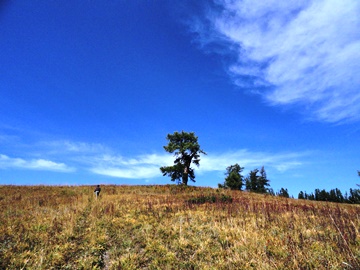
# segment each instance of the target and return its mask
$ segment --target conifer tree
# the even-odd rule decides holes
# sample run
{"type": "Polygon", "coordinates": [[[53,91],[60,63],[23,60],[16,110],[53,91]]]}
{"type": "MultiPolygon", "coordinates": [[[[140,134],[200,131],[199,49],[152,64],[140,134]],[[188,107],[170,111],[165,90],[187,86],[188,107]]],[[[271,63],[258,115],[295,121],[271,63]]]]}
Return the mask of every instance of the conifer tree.
{"type": "Polygon", "coordinates": [[[290,197],[287,189],[281,188],[277,195],[280,197],[288,198],[290,197]]]}
{"type": "Polygon", "coordinates": [[[183,185],[187,185],[189,179],[195,183],[195,176],[194,169],[190,167],[192,163],[199,167],[200,159],[200,154],[206,154],[200,147],[198,142],[198,138],[193,131],[189,133],[183,131],[181,132],[175,132],[172,134],[168,134],[166,138],[169,142],[164,148],[168,153],[174,153],[175,159],[173,166],[164,166],[160,168],[160,169],[163,174],[163,176],[167,175],[171,177],[171,182],[176,180],[181,181],[183,185]]]}
{"type": "Polygon", "coordinates": [[[263,193],[267,193],[269,190],[269,179],[267,179],[266,171],[265,170],[263,166],[260,171],[257,169],[252,170],[246,178],[245,180],[245,184],[246,190],[254,192],[263,193]],[[260,175],[257,174],[260,172],[260,175]]]}
{"type": "Polygon", "coordinates": [[[218,184],[219,188],[229,188],[233,190],[241,190],[243,185],[243,177],[241,174],[244,168],[237,164],[227,167],[226,170],[227,172],[224,174],[228,176],[226,177],[223,186],[222,184],[218,184]]]}

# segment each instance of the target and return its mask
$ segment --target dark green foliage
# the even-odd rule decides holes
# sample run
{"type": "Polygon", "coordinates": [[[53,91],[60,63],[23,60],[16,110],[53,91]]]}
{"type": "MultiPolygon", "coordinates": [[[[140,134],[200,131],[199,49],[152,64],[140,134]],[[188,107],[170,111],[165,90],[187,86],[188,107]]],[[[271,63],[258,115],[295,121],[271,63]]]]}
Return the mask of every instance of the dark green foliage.
{"type": "Polygon", "coordinates": [[[310,200],[315,200],[315,197],[313,193],[312,193],[308,195],[305,193],[306,194],[306,198],[310,200]]]}
{"type": "Polygon", "coordinates": [[[218,202],[223,203],[232,203],[233,201],[232,197],[224,194],[220,195],[222,196],[209,195],[205,196],[206,195],[197,196],[199,197],[190,198],[190,199],[186,201],[191,204],[195,204],[214,203],[218,202]]]}
{"type": "Polygon", "coordinates": [[[251,191],[257,191],[257,183],[258,179],[257,172],[258,174],[258,169],[253,169],[255,170],[250,171],[249,175],[247,176],[245,180],[246,190],[251,191]]]}
{"type": "Polygon", "coordinates": [[[257,192],[261,193],[265,193],[269,190],[268,189],[267,187],[271,185],[269,185],[269,180],[267,178],[266,172],[263,165],[263,167],[260,170],[260,176],[258,178],[258,183],[257,188],[258,188],[257,192]]]}
{"type": "Polygon", "coordinates": [[[341,203],[344,202],[344,198],[340,190],[336,188],[337,189],[334,189],[330,190],[328,200],[333,202],[337,202],[341,203]]]}
{"type": "Polygon", "coordinates": [[[290,197],[287,189],[281,188],[279,192],[278,191],[277,196],[288,198],[290,197]]]}
{"type": "Polygon", "coordinates": [[[267,179],[267,175],[263,166],[260,171],[257,169],[250,171],[249,175],[245,180],[245,182],[246,190],[259,193],[268,193],[270,184],[269,183],[269,179],[267,179]],[[260,175],[257,174],[260,173],[260,175]]]}
{"type": "Polygon", "coordinates": [[[198,138],[193,131],[189,133],[182,131],[181,133],[175,132],[172,134],[168,134],[166,139],[169,141],[168,145],[163,148],[170,153],[174,153],[175,159],[173,166],[166,166],[159,168],[163,174],[163,176],[167,175],[171,177],[171,181],[178,181],[185,185],[189,184],[188,183],[189,177],[191,181],[195,182],[195,178],[194,169],[190,167],[192,163],[199,167],[200,158],[200,154],[206,154],[202,149],[201,151],[200,146],[198,143],[198,138]]]}
{"type": "Polygon", "coordinates": [[[227,167],[226,170],[227,172],[224,174],[227,176],[223,185],[222,184],[218,184],[219,188],[228,188],[234,190],[241,190],[243,185],[243,177],[241,174],[242,170],[243,172],[244,167],[239,167],[241,166],[237,164],[227,167]]]}
{"type": "Polygon", "coordinates": [[[348,202],[354,204],[360,204],[360,189],[350,189],[350,194],[348,198],[348,202]]]}
{"type": "Polygon", "coordinates": [[[207,202],[210,203],[215,203],[216,201],[216,197],[214,195],[208,196],[202,196],[191,198],[187,201],[188,203],[195,204],[202,204],[207,202]]]}
{"type": "Polygon", "coordinates": [[[268,188],[267,194],[272,195],[270,196],[275,196],[275,192],[274,192],[273,188],[268,188]]]}
{"type": "Polygon", "coordinates": [[[315,189],[315,192],[310,194],[305,193],[301,191],[300,192],[298,196],[298,199],[303,199],[320,201],[324,201],[342,203],[360,204],[360,189],[350,189],[349,194],[346,191],[344,196],[342,193],[339,189],[335,188],[337,189],[333,189],[328,192],[325,190],[315,189]]]}
{"type": "Polygon", "coordinates": [[[225,203],[231,203],[233,202],[233,198],[231,196],[222,194],[220,198],[219,197],[220,202],[225,203]]]}

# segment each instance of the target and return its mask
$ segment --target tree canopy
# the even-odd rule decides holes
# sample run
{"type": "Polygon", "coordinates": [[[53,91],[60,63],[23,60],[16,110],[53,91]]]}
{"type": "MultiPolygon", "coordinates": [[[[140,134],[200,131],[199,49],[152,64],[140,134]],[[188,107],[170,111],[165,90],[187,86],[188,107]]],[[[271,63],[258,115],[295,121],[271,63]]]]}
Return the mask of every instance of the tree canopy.
{"type": "Polygon", "coordinates": [[[286,188],[281,188],[280,190],[276,195],[280,197],[289,198],[290,196],[288,192],[288,189],[286,188]]]}
{"type": "Polygon", "coordinates": [[[266,193],[270,190],[266,187],[268,187],[271,185],[269,184],[270,180],[267,177],[264,167],[262,167],[259,172],[258,168],[251,171],[250,171],[249,175],[245,180],[245,182],[246,190],[254,192],[262,193],[266,193]],[[260,175],[257,174],[260,173],[260,175]]]}
{"type": "Polygon", "coordinates": [[[223,185],[222,184],[218,184],[219,188],[229,188],[233,190],[241,190],[243,185],[243,177],[241,174],[242,170],[243,172],[244,167],[240,167],[237,163],[234,165],[232,165],[226,168],[226,173],[224,174],[228,177],[226,177],[223,185]]]}
{"type": "Polygon", "coordinates": [[[174,154],[175,158],[174,165],[170,166],[164,166],[160,168],[160,169],[163,174],[163,177],[167,175],[171,177],[171,181],[178,181],[187,186],[189,178],[195,183],[195,175],[194,170],[191,166],[191,164],[195,164],[198,167],[200,164],[200,154],[206,154],[200,147],[198,142],[198,138],[194,132],[175,132],[172,134],[168,134],[166,138],[168,140],[168,144],[163,148],[168,152],[174,154]]]}

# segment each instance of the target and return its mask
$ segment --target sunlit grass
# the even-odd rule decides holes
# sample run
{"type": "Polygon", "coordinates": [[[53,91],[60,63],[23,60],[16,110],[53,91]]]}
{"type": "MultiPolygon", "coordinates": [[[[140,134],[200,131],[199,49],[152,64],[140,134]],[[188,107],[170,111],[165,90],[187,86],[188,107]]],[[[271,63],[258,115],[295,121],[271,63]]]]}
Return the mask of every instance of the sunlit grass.
{"type": "Polygon", "coordinates": [[[93,187],[83,186],[70,187],[26,186],[2,186],[0,222],[0,269],[215,269],[360,269],[360,208],[356,205],[339,204],[288,199],[236,191],[168,185],[166,186],[103,186],[100,198],[96,199],[93,193],[93,187]]]}

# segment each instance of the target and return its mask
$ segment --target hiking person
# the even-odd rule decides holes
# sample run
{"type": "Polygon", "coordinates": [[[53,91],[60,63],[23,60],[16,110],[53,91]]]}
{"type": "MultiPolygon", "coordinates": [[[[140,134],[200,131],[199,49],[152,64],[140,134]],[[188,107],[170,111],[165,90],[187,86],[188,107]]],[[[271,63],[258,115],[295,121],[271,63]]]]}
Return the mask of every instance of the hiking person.
{"type": "Polygon", "coordinates": [[[97,186],[94,191],[94,192],[96,196],[97,199],[99,195],[101,190],[100,185],[97,185],[97,186]]]}

